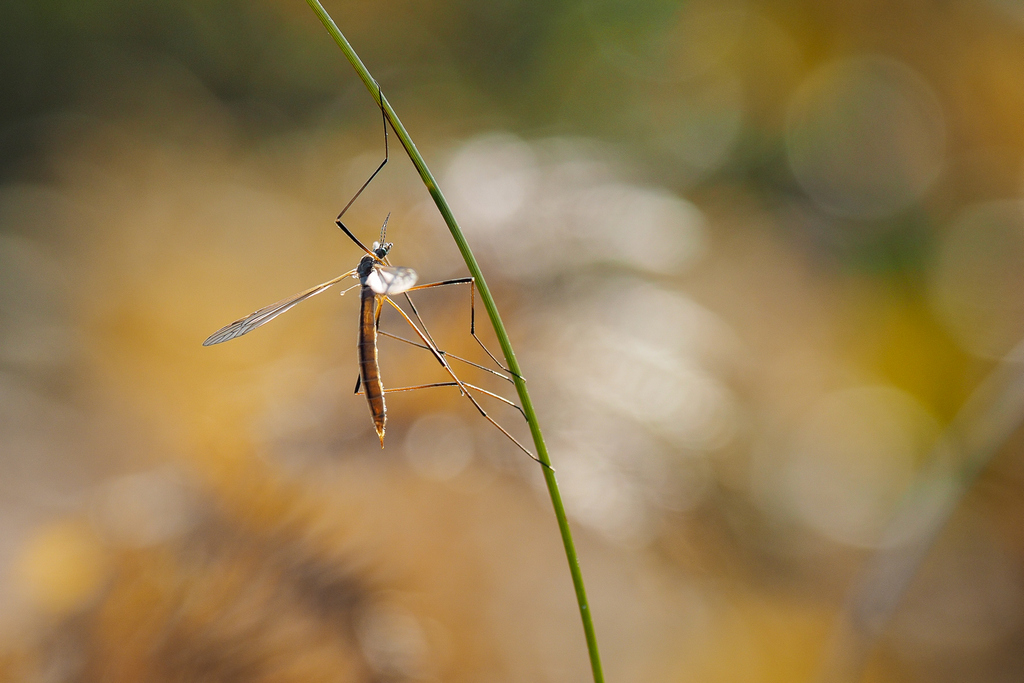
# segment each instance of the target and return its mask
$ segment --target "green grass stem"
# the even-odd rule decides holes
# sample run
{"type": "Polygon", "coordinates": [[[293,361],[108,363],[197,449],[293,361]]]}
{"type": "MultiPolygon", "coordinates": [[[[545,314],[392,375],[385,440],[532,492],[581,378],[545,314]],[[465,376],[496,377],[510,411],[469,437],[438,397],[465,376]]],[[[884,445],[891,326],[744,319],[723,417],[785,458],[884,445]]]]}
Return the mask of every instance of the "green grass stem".
{"type": "Polygon", "coordinates": [[[464,259],[470,273],[475,279],[478,292],[493,326],[508,367],[512,372],[517,392],[534,441],[537,457],[547,466],[541,468],[547,486],[566,554],[580,612],[593,675],[594,683],[603,683],[603,675],[597,642],[580,566],[556,478],[529,393],[509,338],[481,270],[448,204],[435,179],[401,121],[371,75],[350,44],[318,0],[306,0],[361,79],[373,98],[383,110],[443,217],[464,259]]]}

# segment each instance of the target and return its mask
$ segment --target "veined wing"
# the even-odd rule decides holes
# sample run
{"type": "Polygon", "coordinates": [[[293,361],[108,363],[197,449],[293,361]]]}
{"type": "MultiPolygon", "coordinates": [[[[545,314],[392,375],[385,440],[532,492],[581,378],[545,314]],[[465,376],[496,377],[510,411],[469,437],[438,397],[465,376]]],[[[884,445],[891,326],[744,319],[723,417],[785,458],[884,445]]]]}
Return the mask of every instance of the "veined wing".
{"type": "Polygon", "coordinates": [[[383,266],[377,264],[366,278],[366,283],[376,294],[385,295],[399,294],[406,291],[414,286],[418,276],[412,268],[383,266]]]}
{"type": "Polygon", "coordinates": [[[203,342],[203,346],[208,346],[224,342],[241,336],[272,320],[299,303],[325,290],[356,272],[352,270],[333,279],[266,307],[262,308],[243,318],[235,321],[212,334],[203,342]]]}

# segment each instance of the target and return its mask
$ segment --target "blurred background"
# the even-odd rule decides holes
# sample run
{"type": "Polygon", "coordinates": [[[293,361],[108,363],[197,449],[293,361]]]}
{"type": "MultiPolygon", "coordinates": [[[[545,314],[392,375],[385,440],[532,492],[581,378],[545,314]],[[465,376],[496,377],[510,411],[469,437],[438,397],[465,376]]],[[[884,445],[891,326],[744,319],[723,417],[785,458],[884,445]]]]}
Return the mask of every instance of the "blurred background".
{"type": "MultiPolygon", "coordinates": [[[[1024,323],[1024,4],[1012,1],[645,0],[325,3],[381,85],[441,183],[486,273],[531,388],[571,517],[609,681],[1020,681],[1024,674],[1024,476],[1020,352],[1024,323]]],[[[97,0],[2,4],[0,24],[0,678],[23,681],[589,681],[589,667],[564,556],[539,469],[449,388],[390,396],[386,449],[380,450],[363,397],[354,395],[357,296],[330,290],[247,337],[207,349],[199,344],[224,323],[353,268],[360,254],[332,220],[384,155],[379,110],[306,4],[298,0],[97,0]]],[[[416,268],[423,283],[467,274],[455,245],[394,137],[389,164],[347,214],[347,224],[368,244],[389,212],[393,263],[416,268]]],[[[419,292],[417,304],[441,347],[482,364],[490,362],[470,337],[468,290],[419,292]]],[[[424,351],[382,339],[382,376],[387,387],[446,380],[424,351]]],[[[491,400],[487,408],[520,439],[529,437],[518,414],[491,400]]],[[[512,397],[503,380],[466,366],[464,379],[512,397]]],[[[404,335],[399,319],[385,315],[381,327],[404,335]]],[[[498,350],[481,310],[481,338],[498,350]]]]}

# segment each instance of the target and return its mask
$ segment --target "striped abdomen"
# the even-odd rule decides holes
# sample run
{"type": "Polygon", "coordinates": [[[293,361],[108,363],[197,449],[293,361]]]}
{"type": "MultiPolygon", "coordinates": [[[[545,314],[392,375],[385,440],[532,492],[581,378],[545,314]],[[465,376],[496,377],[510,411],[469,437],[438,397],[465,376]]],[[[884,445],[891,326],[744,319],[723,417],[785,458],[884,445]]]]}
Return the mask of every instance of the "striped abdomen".
{"type": "Polygon", "coordinates": [[[364,284],[360,292],[360,318],[358,344],[358,357],[361,381],[379,439],[383,449],[386,418],[386,408],[379,371],[376,342],[377,332],[375,317],[377,296],[372,289],[364,284]]]}

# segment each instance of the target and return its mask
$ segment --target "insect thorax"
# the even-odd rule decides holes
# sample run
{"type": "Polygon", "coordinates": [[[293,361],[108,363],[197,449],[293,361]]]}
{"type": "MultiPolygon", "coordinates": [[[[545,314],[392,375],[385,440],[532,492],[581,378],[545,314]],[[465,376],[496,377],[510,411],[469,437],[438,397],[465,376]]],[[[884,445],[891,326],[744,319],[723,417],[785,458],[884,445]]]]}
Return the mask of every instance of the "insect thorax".
{"type": "Polygon", "coordinates": [[[371,272],[374,266],[378,262],[371,256],[367,255],[362,257],[357,267],[357,276],[359,279],[361,284],[366,284],[366,279],[371,272]]]}

